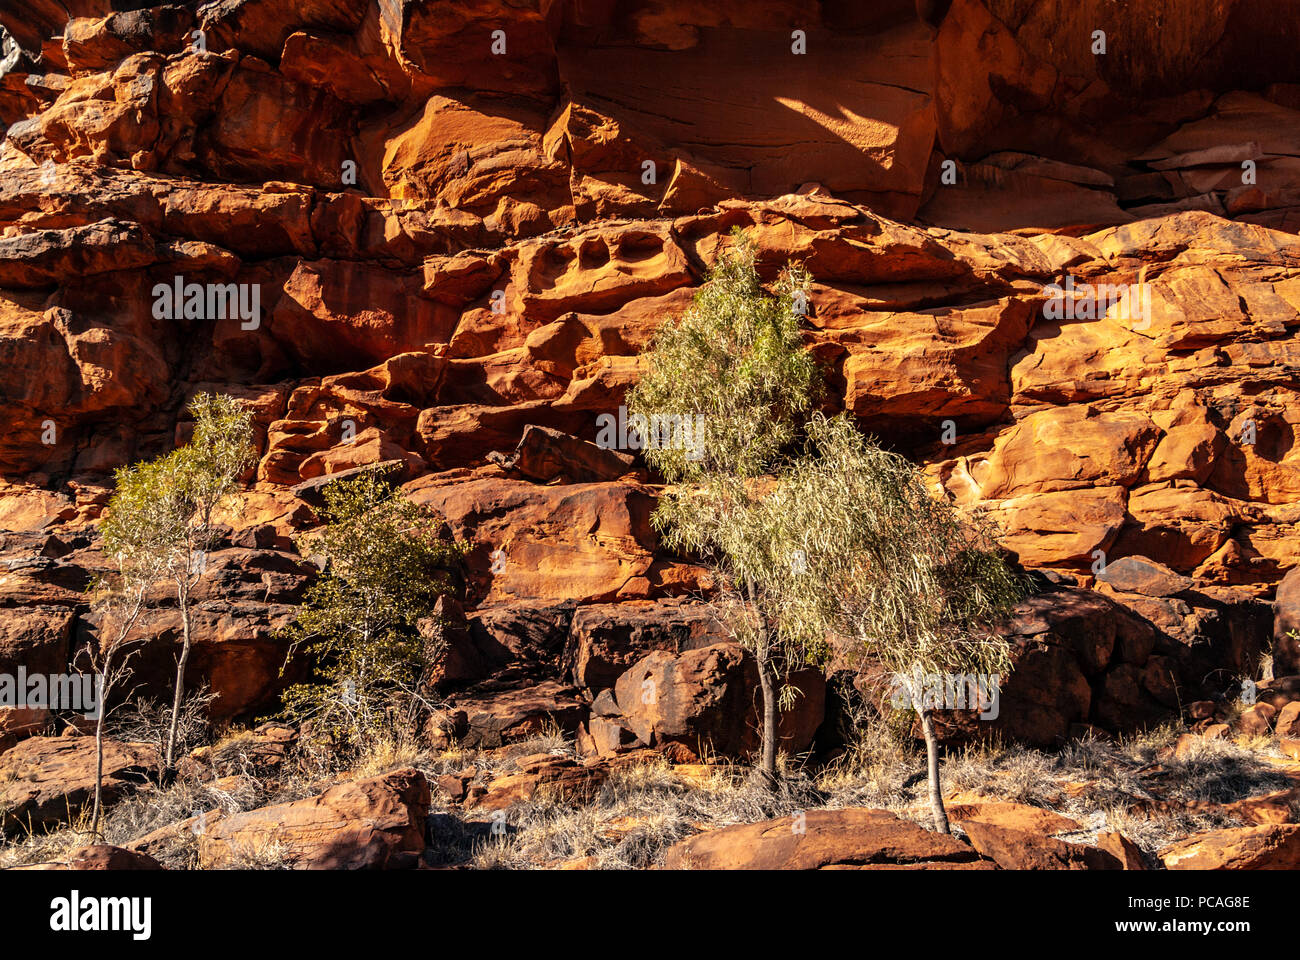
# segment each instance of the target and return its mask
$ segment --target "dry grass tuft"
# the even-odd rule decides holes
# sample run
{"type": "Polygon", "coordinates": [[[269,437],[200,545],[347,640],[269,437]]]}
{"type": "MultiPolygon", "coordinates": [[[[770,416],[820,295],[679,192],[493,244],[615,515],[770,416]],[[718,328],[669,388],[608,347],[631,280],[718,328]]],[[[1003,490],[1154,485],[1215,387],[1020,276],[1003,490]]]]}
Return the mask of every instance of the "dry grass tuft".
{"type": "MultiPolygon", "coordinates": [[[[924,753],[907,732],[884,723],[869,723],[836,761],[817,770],[782,756],[780,788],[774,794],[755,781],[748,766],[723,762],[676,768],[661,759],[615,767],[589,803],[574,803],[540,795],[500,812],[459,809],[435,788],[427,863],[489,869],[538,869],[568,864],[597,869],[647,869],[661,864],[667,847],[699,831],[789,815],[802,810],[867,806],[881,808],[928,826],[924,753]]],[[[1102,830],[1120,830],[1151,858],[1162,846],[1192,833],[1240,823],[1218,806],[1290,787],[1291,779],[1266,760],[1280,752],[1273,738],[1236,741],[1198,739],[1177,758],[1171,749],[1185,729],[1171,724],[1121,740],[1087,739],[1051,753],[997,742],[951,749],[942,764],[945,795],[964,793],[1056,809],[1082,825],[1064,839],[1090,844],[1102,830]]],[[[197,835],[182,825],[194,815],[216,810],[232,813],[315,795],[337,782],[414,766],[433,782],[443,775],[469,776],[477,786],[518,771],[518,758],[541,754],[578,758],[573,741],[553,726],[524,741],[493,749],[422,750],[401,738],[378,741],[347,770],[333,770],[308,754],[288,761],[272,773],[257,766],[251,732],[234,730],[213,745],[209,754],[225,770],[242,771],[209,783],[183,778],[163,787],[148,785],[109,808],[103,824],[106,842],[123,845],[168,825],[179,825],[175,837],[154,853],[170,869],[194,868],[197,858],[197,835]]],[[[20,836],[0,845],[0,867],[61,860],[89,839],[85,814],[63,829],[20,836]]],[[[241,851],[234,866],[247,869],[283,869],[285,853],[269,843],[265,849],[241,851]]]]}

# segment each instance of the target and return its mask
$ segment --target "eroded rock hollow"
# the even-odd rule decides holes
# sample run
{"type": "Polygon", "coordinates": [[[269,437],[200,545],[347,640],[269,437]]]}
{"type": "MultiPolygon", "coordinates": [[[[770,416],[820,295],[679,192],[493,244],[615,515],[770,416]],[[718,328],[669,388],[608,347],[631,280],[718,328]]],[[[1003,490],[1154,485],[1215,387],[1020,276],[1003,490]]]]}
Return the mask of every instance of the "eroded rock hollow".
{"type": "MultiPolygon", "coordinates": [[[[323,479],[374,463],[398,464],[406,490],[471,544],[469,601],[443,674],[458,735],[489,746],[555,722],[602,755],[640,744],[753,748],[743,715],[755,682],[698,600],[711,586],[705,569],[662,549],[649,521],[660,486],[635,453],[596,447],[599,417],[616,417],[658,323],[685,309],[733,227],[749,231],[767,280],[790,259],[804,262],[815,280],[805,336],[830,385],[827,404],[925,467],[938,492],[991,513],[1024,566],[1048,575],[1013,627],[1021,652],[997,728],[1033,745],[1052,746],[1081,729],[1128,730],[1254,675],[1275,627],[1271,600],[1299,558],[1300,365],[1300,5],[1293,0],[1107,1],[812,2],[239,0],[158,6],[128,0],[0,1],[0,362],[5,428],[0,434],[0,668],[58,669],[102,626],[86,607],[85,586],[103,567],[96,528],[117,466],[168,451],[188,436],[185,402],[201,389],[239,396],[256,412],[258,456],[199,590],[192,681],[211,685],[216,719],[247,719],[276,706],[286,645],[277,636],[316,569],[294,549],[323,479]],[[704,692],[646,714],[617,689],[636,663],[704,692]]],[[[138,676],[165,690],[180,617],[159,591],[138,676]]],[[[782,732],[787,748],[807,750],[830,707],[819,675],[782,732]]],[[[1274,674],[1300,673],[1298,653],[1281,633],[1274,674]]],[[[42,726],[25,712],[0,729],[9,742],[42,726]]]]}

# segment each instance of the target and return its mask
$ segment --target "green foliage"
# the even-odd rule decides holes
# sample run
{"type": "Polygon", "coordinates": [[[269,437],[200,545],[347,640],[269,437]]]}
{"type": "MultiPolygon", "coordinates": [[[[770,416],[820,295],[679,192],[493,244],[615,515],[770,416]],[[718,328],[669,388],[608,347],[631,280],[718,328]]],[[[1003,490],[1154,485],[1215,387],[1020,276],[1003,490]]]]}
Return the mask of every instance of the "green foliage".
{"type": "Polygon", "coordinates": [[[650,417],[702,418],[704,433],[697,460],[679,444],[645,450],[646,460],[671,481],[688,481],[719,473],[744,477],[762,474],[796,437],[799,420],[811,405],[816,377],[815,362],[802,346],[795,298],[807,299],[808,276],[801,267],[788,268],[777,281],[775,297],[765,293],[756,270],[753,243],[737,230],[730,248],[720,256],[691,306],[681,317],[664,323],[647,353],[647,369],[641,381],[628,393],[628,412],[650,417]]]}
{"type": "Polygon", "coordinates": [[[188,498],[199,522],[206,527],[210,525],[212,513],[226,497],[237,489],[239,477],[254,463],[255,452],[251,444],[252,428],[251,415],[240,401],[232,397],[216,394],[200,393],[190,402],[189,409],[196,422],[191,442],[177,451],[182,463],[184,495],[188,498]]]}
{"type": "Polygon", "coordinates": [[[998,551],[994,528],[981,516],[963,516],[952,502],[932,496],[920,472],[903,457],[883,450],[861,435],[847,418],[816,415],[807,424],[808,455],[790,461],[769,493],[752,503],[745,520],[753,547],[746,552],[733,549],[733,561],[741,574],[762,585],[783,642],[818,662],[829,656],[828,636],[846,644],[845,655],[870,656],[892,673],[1006,673],[1010,666],[1009,644],[991,629],[1026,592],[1026,584],[998,551]]]}
{"type": "Polygon", "coordinates": [[[391,488],[375,470],[324,487],[324,527],[300,540],[302,554],[319,556],[325,564],[322,574],[308,590],[295,620],[283,633],[292,643],[290,657],[300,648],[313,659],[316,675],[312,682],[292,686],[284,696],[286,715],[296,721],[311,719],[316,729],[337,744],[361,748],[382,731],[395,729],[409,710],[434,655],[416,627],[418,620],[431,614],[438,599],[453,590],[452,572],[458,569],[465,546],[441,538],[439,518],[391,488]]]}
{"type": "Polygon", "coordinates": [[[216,536],[213,514],[237,488],[240,476],[254,463],[251,417],[241,402],[232,397],[200,393],[193,398],[189,408],[196,421],[191,443],[151,462],[144,462],[115,471],[116,486],[101,530],[105,551],[127,582],[136,577],[168,578],[174,583],[182,624],[182,644],[177,663],[171,722],[164,763],[167,768],[173,767],[178,724],[183,700],[185,671],[192,642],[190,594],[202,575],[216,536]]]}
{"type": "MultiPolygon", "coordinates": [[[[769,630],[770,612],[747,579],[750,557],[764,533],[752,525],[756,478],[779,466],[788,448],[794,443],[820,384],[815,363],[803,346],[800,323],[808,301],[809,274],[796,264],[782,272],[771,295],[763,287],[756,269],[754,245],[742,231],[733,231],[731,247],[723,251],[691,306],[680,318],[665,323],[646,354],[646,373],[628,395],[629,412],[648,418],[698,418],[704,436],[694,436],[691,450],[680,444],[646,448],[645,459],[675,485],[663,493],[652,520],[668,548],[697,553],[713,563],[743,602],[720,604],[738,641],[754,650],[764,674],[802,663],[807,650],[772,643],[781,638],[769,630]]],[[[789,708],[794,690],[787,685],[781,692],[781,705],[789,708]]],[[[767,749],[763,766],[771,766],[767,749]]]]}
{"type": "Polygon", "coordinates": [[[213,394],[198,394],[189,407],[196,419],[192,442],[157,459],[120,468],[115,473],[115,486],[101,530],[105,552],[125,571],[140,569],[177,580],[179,585],[192,585],[201,571],[200,555],[211,548],[213,533],[212,514],[237,487],[239,476],[253,463],[254,453],[251,443],[251,418],[237,399],[213,394]]]}
{"type": "Polygon", "coordinates": [[[175,455],[169,455],[157,460],[118,468],[115,472],[115,490],[110,498],[100,530],[105,553],[126,579],[141,576],[157,579],[169,573],[168,561],[177,543],[181,541],[190,516],[179,474],[181,463],[175,455]]]}
{"type": "MultiPolygon", "coordinates": [[[[800,342],[796,297],[807,290],[808,276],[796,267],[783,273],[776,296],[768,296],[758,282],[752,246],[741,236],[715,267],[691,309],[678,321],[668,323],[648,352],[647,375],[629,395],[629,408],[644,415],[706,413],[705,455],[692,461],[681,449],[647,449],[645,458],[675,484],[661,498],[653,519],[667,546],[711,560],[740,599],[737,637],[778,669],[825,663],[836,653],[879,661],[890,673],[1005,673],[1011,660],[1008,644],[992,630],[995,623],[1025,593],[1025,585],[999,553],[993,529],[979,517],[964,518],[952,503],[933,497],[914,465],[861,436],[847,417],[810,416],[816,368],[800,342]],[[807,447],[793,458],[788,451],[801,434],[807,447]]],[[[791,689],[781,691],[782,706],[789,706],[791,689]]]]}

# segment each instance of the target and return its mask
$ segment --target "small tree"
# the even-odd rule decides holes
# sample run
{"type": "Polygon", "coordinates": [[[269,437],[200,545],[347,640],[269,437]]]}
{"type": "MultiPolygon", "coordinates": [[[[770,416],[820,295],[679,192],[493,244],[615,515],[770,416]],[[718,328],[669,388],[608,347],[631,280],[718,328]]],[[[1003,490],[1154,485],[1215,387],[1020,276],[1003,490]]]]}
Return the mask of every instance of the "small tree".
{"type": "Polygon", "coordinates": [[[193,645],[192,595],[206,567],[206,560],[216,541],[215,512],[238,485],[238,477],[253,463],[251,416],[237,399],[213,394],[198,394],[188,406],[196,421],[191,443],[156,460],[118,471],[116,490],[109,504],[103,531],[106,542],[130,542],[147,530],[155,546],[158,576],[171,581],[177,597],[182,633],[163,765],[168,771],[174,768],[178,726],[185,691],[184,677],[193,645]]]}
{"type": "MultiPolygon", "coordinates": [[[[1023,594],[1022,584],[998,552],[990,529],[977,518],[965,521],[950,503],[931,498],[913,465],[865,440],[845,417],[807,416],[816,382],[813,362],[800,343],[799,322],[809,277],[799,268],[785,270],[770,297],[759,284],[752,247],[741,234],[711,272],[691,309],[679,320],[667,323],[648,352],[646,375],[629,395],[628,405],[650,431],[645,456],[673,485],[661,499],[653,519],[669,547],[694,551],[713,561],[738,589],[749,614],[738,635],[758,660],[763,706],[762,748],[757,769],[767,782],[774,783],[777,713],[796,693],[787,683],[778,689],[782,669],[827,662],[837,642],[850,653],[872,656],[894,675],[1006,672],[1009,647],[989,626],[1023,594]],[[654,424],[672,424],[702,413],[705,436],[688,444],[668,442],[654,424]],[[808,448],[799,458],[787,453],[804,429],[808,448]]],[[[932,712],[922,698],[914,698],[926,739],[931,798],[938,829],[948,830],[942,803],[932,712]]]]}
{"type": "Polygon", "coordinates": [[[399,726],[396,715],[404,712],[410,721],[432,654],[417,628],[417,621],[432,614],[438,598],[453,591],[453,573],[464,554],[463,546],[440,536],[441,521],[436,516],[389,486],[376,469],[353,479],[335,482],[323,488],[325,526],[299,540],[303,555],[318,555],[324,562],[323,574],[309,587],[294,622],[282,634],[291,641],[289,659],[300,648],[312,656],[317,680],[292,686],[284,696],[286,714],[295,721],[311,720],[319,731],[356,749],[368,745],[379,731],[399,726]]]}
{"type": "Polygon", "coordinates": [[[116,471],[117,492],[110,502],[110,511],[101,528],[103,551],[111,567],[109,574],[95,579],[90,586],[91,605],[101,616],[100,633],[78,652],[77,659],[86,663],[97,678],[96,767],[91,832],[93,839],[99,838],[102,809],[103,747],[105,726],[110,712],[109,699],[134,675],[130,662],[139,651],[143,637],[132,635],[144,611],[147,591],[163,576],[167,542],[172,538],[166,507],[151,499],[133,500],[146,491],[136,480],[141,467],[125,467],[116,471]]]}
{"type": "Polygon", "coordinates": [[[194,397],[189,406],[195,425],[191,443],[171,454],[178,462],[179,496],[183,513],[189,514],[182,524],[170,555],[170,572],[176,588],[182,623],[182,648],[178,656],[165,760],[166,769],[174,768],[178,725],[181,716],[185,689],[184,676],[192,645],[191,594],[205,570],[207,557],[216,540],[214,515],[219,506],[237,489],[239,477],[254,463],[255,453],[252,444],[252,417],[239,400],[224,395],[201,393],[194,397]]]}
{"type": "MultiPolygon", "coordinates": [[[[997,548],[993,528],[979,516],[963,517],[951,502],[932,497],[914,465],[864,439],[844,416],[829,419],[817,414],[807,425],[809,454],[790,462],[768,495],[756,504],[749,525],[768,545],[753,555],[754,577],[766,583],[781,642],[823,651],[828,637],[839,639],[850,655],[873,657],[896,682],[907,683],[910,676],[1003,677],[1011,669],[1010,644],[993,627],[1026,592],[1026,581],[1014,571],[997,548]]],[[[918,714],[926,743],[929,792],[936,830],[950,832],[941,792],[932,703],[910,683],[911,703],[918,714]]]]}
{"type": "Polygon", "coordinates": [[[757,769],[768,784],[775,784],[779,670],[799,664],[801,650],[781,645],[782,636],[774,631],[763,588],[746,558],[760,546],[749,523],[756,480],[779,464],[782,453],[798,435],[800,421],[810,407],[816,383],[815,363],[802,346],[800,323],[807,297],[808,274],[796,266],[782,272],[772,296],[764,290],[755,267],[755,250],[743,233],[736,232],[689,308],[679,319],[666,321],[647,352],[645,375],[628,395],[628,407],[651,435],[643,438],[646,459],[672,484],[661,499],[652,520],[670,548],[695,551],[708,559],[737,584],[754,630],[742,630],[738,638],[756,655],[763,703],[762,745],[757,769]],[[683,432],[693,433],[689,443],[681,442],[683,432]],[[689,423],[690,431],[671,429],[689,423]]]}
{"type": "Polygon", "coordinates": [[[104,763],[104,730],[110,710],[108,700],[135,674],[130,665],[144,638],[133,634],[146,606],[147,593],[166,573],[166,562],[179,518],[171,497],[158,496],[162,472],[145,463],[117,468],[114,492],[100,527],[100,538],[110,571],[90,584],[91,605],[100,615],[100,631],[77,655],[99,679],[99,715],[95,719],[95,801],[91,816],[91,835],[98,839],[103,803],[104,763]]]}

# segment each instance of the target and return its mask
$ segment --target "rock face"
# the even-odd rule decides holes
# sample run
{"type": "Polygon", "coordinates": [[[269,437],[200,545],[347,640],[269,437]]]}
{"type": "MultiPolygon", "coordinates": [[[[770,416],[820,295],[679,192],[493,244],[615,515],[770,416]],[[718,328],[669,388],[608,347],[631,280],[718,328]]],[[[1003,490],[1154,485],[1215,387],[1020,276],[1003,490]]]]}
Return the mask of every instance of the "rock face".
{"type": "MultiPolygon", "coordinates": [[[[954,742],[993,736],[1043,747],[1058,746],[1082,728],[1119,732],[1155,722],[1178,711],[1180,702],[1211,697],[1232,685],[1215,677],[1218,669],[1237,677],[1253,675],[1272,616],[1267,604],[1227,589],[1187,587],[1168,598],[1120,591],[1104,579],[1093,591],[1062,585],[1049,587],[1023,601],[1015,610],[1005,632],[1014,643],[1014,670],[1002,681],[994,715],[981,720],[975,710],[946,712],[936,725],[942,738],[954,742]]],[[[1128,569],[1140,566],[1148,575],[1181,582],[1163,566],[1133,557],[1128,569]]],[[[1127,558],[1112,565],[1124,570],[1127,558]]],[[[1140,585],[1116,579],[1127,587],[1140,585]]]]}
{"type": "Polygon", "coordinates": [[[564,653],[566,666],[571,669],[575,683],[594,694],[612,687],[622,674],[644,655],[653,651],[679,652],[711,645],[730,638],[715,614],[706,604],[661,601],[589,605],[575,611],[564,653]]]}
{"type": "Polygon", "coordinates": [[[154,858],[146,854],[107,844],[94,844],[76,849],[66,856],[66,859],[55,863],[29,867],[21,867],[17,869],[96,871],[140,870],[158,870],[165,869],[154,858]]]}
{"type": "MultiPolygon", "coordinates": [[[[761,708],[757,663],[737,644],[725,642],[677,654],[662,650],[651,653],[620,676],[613,689],[617,712],[599,718],[606,724],[615,724],[629,730],[639,745],[652,746],[682,744],[698,756],[714,753],[726,756],[747,756],[760,746],[761,708]]],[[[793,709],[780,713],[777,731],[777,748],[793,755],[808,750],[824,716],[825,680],[817,670],[809,669],[793,672],[788,683],[800,692],[793,709]]]]}
{"type": "Polygon", "coordinates": [[[1275,624],[1273,634],[1274,673],[1278,676],[1300,673],[1300,566],[1287,573],[1277,587],[1275,606],[1275,624]]]}
{"type": "Polygon", "coordinates": [[[1070,843],[1028,831],[999,825],[981,820],[968,820],[962,824],[972,845],[981,855],[991,859],[1004,869],[1019,870],[1069,870],[1122,869],[1122,863],[1116,856],[1097,847],[1070,843]]]}
{"type": "MultiPolygon", "coordinates": [[[[614,713],[593,706],[642,657],[684,657],[720,638],[683,599],[708,594],[708,571],[662,549],[650,520],[660,488],[626,440],[624,398],[659,323],[685,309],[733,227],[749,231],[767,281],[789,260],[803,261],[815,281],[804,337],[826,372],[827,403],[925,467],[936,491],[993,517],[1022,563],[1070,581],[1017,618],[1018,671],[999,722],[1013,737],[1054,744],[1077,724],[1124,730],[1177,710],[1176,691],[1249,672],[1275,625],[1277,675],[1300,672],[1286,587],[1273,624],[1266,603],[1300,559],[1295,328],[1300,324],[1300,35],[1288,4],[1170,0],[1163,19],[1101,0],[1028,4],[1006,0],[852,3],[521,0],[445,9],[411,0],[156,6],[83,0],[0,5],[9,43],[0,71],[0,353],[7,426],[0,440],[0,666],[61,671],[105,626],[86,609],[85,586],[104,569],[96,531],[116,467],[164,452],[188,435],[183,403],[200,389],[239,396],[254,414],[258,460],[202,587],[189,680],[212,686],[216,720],[247,719],[276,704],[285,650],[277,635],[315,572],[293,549],[326,480],[378,462],[397,466],[404,489],[472,544],[464,621],[441,681],[486,740],[522,735],[547,715],[615,749],[646,737],[695,742],[698,732],[618,699],[614,713]],[[167,310],[175,285],[200,284],[214,303],[167,310]],[[1061,40],[1099,29],[1113,42],[1105,57],[1061,40]]],[[[160,591],[151,601],[139,679],[152,696],[165,690],[177,632],[175,608],[160,591]]],[[[749,741],[732,719],[702,732],[739,750],[749,741]]],[[[0,726],[0,746],[44,728],[44,719],[0,726]]],[[[792,742],[805,742],[819,721],[809,696],[792,742]]],[[[715,711],[748,710],[731,680],[715,711]]]]}
{"type": "MultiPolygon", "coordinates": [[[[464,797],[466,807],[479,811],[492,811],[504,809],[516,803],[543,798],[553,801],[584,802],[592,799],[609,776],[608,766],[602,763],[582,765],[571,758],[542,754],[518,758],[516,765],[520,772],[503,775],[492,780],[485,788],[475,788],[480,792],[464,797]]],[[[458,785],[448,784],[453,799],[464,790],[464,783],[458,785]]]]}
{"type": "Polygon", "coordinates": [[[423,774],[407,768],[383,776],[342,783],[314,797],[222,817],[207,825],[199,839],[199,865],[203,868],[219,868],[270,859],[294,869],[378,869],[415,866],[418,856],[425,848],[430,792],[423,774]]]}
{"type": "Polygon", "coordinates": [[[1012,802],[976,801],[963,803],[946,803],[946,810],[950,821],[961,824],[978,821],[996,826],[1042,835],[1050,835],[1083,829],[1078,822],[1048,809],[1012,802]]]}
{"type": "Polygon", "coordinates": [[[664,860],[665,869],[718,869],[795,870],[830,869],[993,869],[993,863],[981,859],[971,847],[954,837],[929,832],[884,810],[852,808],[840,810],[814,810],[797,817],[788,817],[752,824],[742,824],[698,834],[669,848],[664,860]]]}
{"type": "Polygon", "coordinates": [[[163,868],[157,861],[147,855],[106,844],[97,844],[80,848],[69,855],[69,868],[76,870],[158,870],[163,868]]]}
{"type": "Polygon", "coordinates": [[[576,690],[553,681],[544,681],[538,684],[495,689],[494,683],[479,690],[472,689],[449,700],[451,707],[466,714],[466,729],[460,738],[466,746],[493,747],[539,734],[549,725],[570,732],[576,728],[586,712],[576,690]]]}
{"type": "Polygon", "coordinates": [[[514,452],[509,457],[496,453],[490,454],[489,459],[500,466],[509,475],[517,475],[536,482],[587,482],[612,480],[633,471],[634,457],[571,436],[553,429],[529,425],[525,430],[514,452]]]}
{"type": "MultiPolygon", "coordinates": [[[[93,803],[96,765],[94,737],[48,737],[34,736],[24,740],[0,755],[0,810],[3,814],[1,825],[6,834],[25,828],[37,829],[66,821],[93,803]]],[[[105,801],[110,803],[128,790],[145,782],[148,775],[156,770],[158,759],[155,751],[147,745],[106,741],[104,747],[103,789],[105,801]]]]}
{"type": "Polygon", "coordinates": [[[1259,826],[1223,829],[1195,835],[1170,845],[1159,852],[1166,869],[1225,870],[1296,869],[1300,864],[1300,824],[1270,824],[1259,826]]]}
{"type": "Polygon", "coordinates": [[[42,707],[0,707],[0,754],[19,740],[40,732],[52,724],[53,715],[49,709],[42,707]]]}

